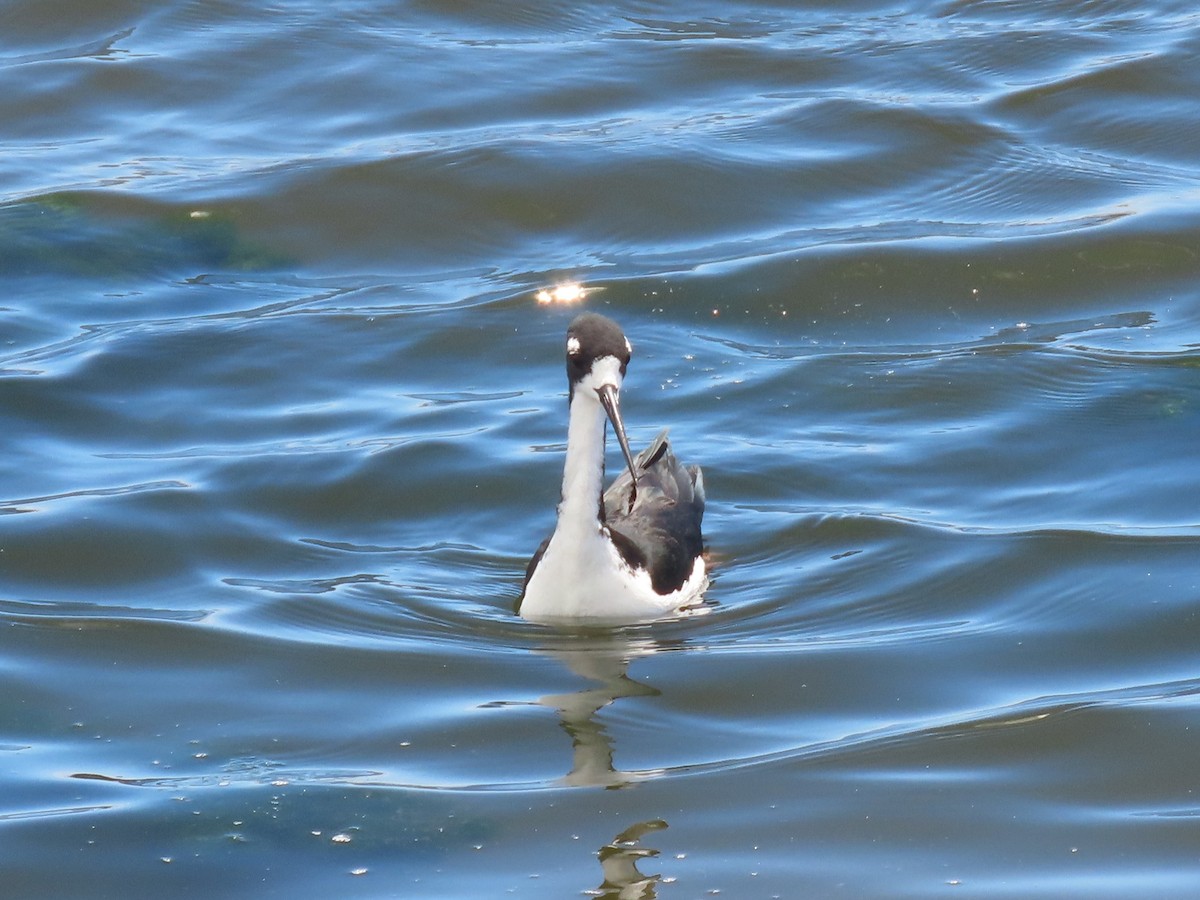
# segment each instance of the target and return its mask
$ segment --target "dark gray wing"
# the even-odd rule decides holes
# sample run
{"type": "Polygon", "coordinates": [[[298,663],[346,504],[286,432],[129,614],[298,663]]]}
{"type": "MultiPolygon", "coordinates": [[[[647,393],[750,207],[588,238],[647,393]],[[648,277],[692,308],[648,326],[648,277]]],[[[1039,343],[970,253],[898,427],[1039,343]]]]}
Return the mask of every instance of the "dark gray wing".
{"type": "Polygon", "coordinates": [[[634,460],[638,476],[637,491],[631,507],[631,476],[625,470],[603,496],[604,517],[619,551],[631,566],[647,568],[656,593],[667,594],[679,589],[685,582],[703,548],[701,525],[705,503],[702,475],[698,467],[680,464],[669,447],[668,433],[665,428],[634,460]]]}

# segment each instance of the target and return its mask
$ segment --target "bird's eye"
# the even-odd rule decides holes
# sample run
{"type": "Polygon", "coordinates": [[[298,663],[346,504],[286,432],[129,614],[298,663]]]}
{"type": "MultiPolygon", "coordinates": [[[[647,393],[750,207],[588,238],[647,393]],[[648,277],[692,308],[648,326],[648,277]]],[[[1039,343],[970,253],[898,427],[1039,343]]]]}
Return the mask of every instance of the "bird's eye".
{"type": "Polygon", "coordinates": [[[581,346],[578,338],[574,336],[570,336],[567,341],[566,350],[567,354],[571,356],[578,356],[581,350],[581,346]]]}

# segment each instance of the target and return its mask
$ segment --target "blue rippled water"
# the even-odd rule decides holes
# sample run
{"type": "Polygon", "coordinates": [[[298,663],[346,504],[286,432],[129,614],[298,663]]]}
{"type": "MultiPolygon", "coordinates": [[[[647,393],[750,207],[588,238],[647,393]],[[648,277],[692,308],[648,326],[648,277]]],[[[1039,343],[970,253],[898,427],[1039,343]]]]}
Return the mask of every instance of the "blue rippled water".
{"type": "Polygon", "coordinates": [[[275,3],[12,2],[0,10],[0,887],[4,896],[691,897],[1194,897],[1200,882],[1200,476],[1200,14],[1187,2],[976,0],[912,4],[362,2],[275,3]],[[707,616],[622,629],[560,634],[512,615],[526,561],[553,522],[566,431],[561,341],[574,309],[537,304],[535,293],[571,281],[627,329],[635,348],[622,405],[635,445],[669,424],[680,457],[703,465],[710,499],[704,525],[715,574],[707,616]]]}

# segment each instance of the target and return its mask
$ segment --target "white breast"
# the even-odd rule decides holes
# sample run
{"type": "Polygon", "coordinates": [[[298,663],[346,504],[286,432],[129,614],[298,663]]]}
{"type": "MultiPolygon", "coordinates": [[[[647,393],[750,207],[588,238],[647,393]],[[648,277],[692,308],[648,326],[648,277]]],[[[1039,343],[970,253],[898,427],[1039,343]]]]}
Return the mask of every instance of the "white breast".
{"type": "Polygon", "coordinates": [[[622,624],[642,622],[676,614],[700,597],[708,583],[704,559],[697,556],[690,576],[680,589],[666,595],[655,592],[648,572],[642,569],[634,570],[621,558],[615,546],[600,527],[594,527],[582,534],[570,534],[577,529],[563,528],[560,522],[527,586],[520,610],[521,616],[531,621],[548,622],[567,619],[622,624]]]}

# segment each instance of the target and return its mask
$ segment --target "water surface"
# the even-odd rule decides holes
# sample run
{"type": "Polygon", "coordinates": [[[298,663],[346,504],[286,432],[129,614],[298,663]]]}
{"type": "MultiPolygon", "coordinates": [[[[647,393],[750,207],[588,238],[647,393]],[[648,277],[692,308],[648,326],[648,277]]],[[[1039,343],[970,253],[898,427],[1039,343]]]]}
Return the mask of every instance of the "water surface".
{"type": "Polygon", "coordinates": [[[1200,16],[1185,2],[987,2],[807,4],[302,3],[56,3],[12,3],[0,16],[0,192],[0,875],[12,896],[683,897],[1191,897],[1200,878],[1197,445],[1200,440],[1200,16]],[[635,445],[669,424],[680,457],[704,465],[714,577],[709,615],[649,626],[559,634],[511,614],[526,560],[552,524],[566,434],[562,339],[574,309],[537,305],[535,292],[569,280],[588,286],[587,306],[619,319],[635,344],[623,405],[635,445]]]}

